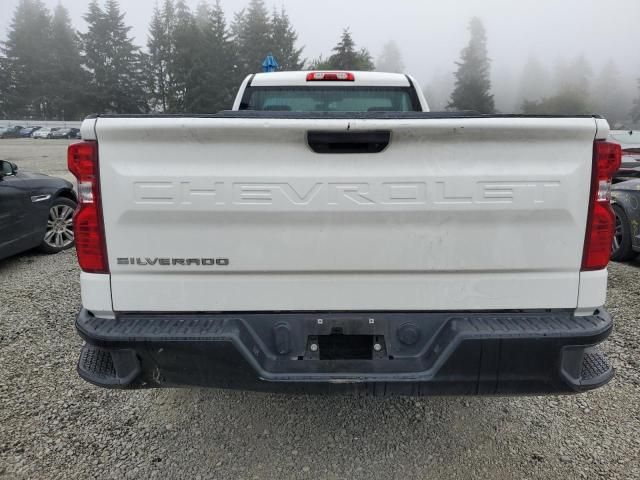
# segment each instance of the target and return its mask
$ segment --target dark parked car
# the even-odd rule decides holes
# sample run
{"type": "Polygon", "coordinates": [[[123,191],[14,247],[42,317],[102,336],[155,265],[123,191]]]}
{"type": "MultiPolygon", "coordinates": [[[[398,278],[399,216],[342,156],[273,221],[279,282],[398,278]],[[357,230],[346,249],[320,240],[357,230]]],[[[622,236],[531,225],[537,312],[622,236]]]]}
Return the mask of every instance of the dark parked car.
{"type": "Polygon", "coordinates": [[[0,138],[16,138],[20,136],[20,131],[21,131],[23,127],[21,126],[9,126],[11,127],[6,127],[0,130],[0,138]]]}
{"type": "Polygon", "coordinates": [[[36,131],[42,127],[39,126],[29,126],[31,127],[26,127],[21,129],[18,135],[22,138],[26,138],[31,137],[32,134],[36,131]]]}
{"type": "Polygon", "coordinates": [[[56,253],[74,246],[73,215],[78,202],[71,183],[62,179],[39,174],[18,171],[18,167],[11,162],[0,160],[0,259],[37,247],[45,253],[56,253]]]}
{"type": "Polygon", "coordinates": [[[622,149],[622,164],[617,176],[636,176],[640,177],[640,131],[626,130],[622,131],[618,130],[616,131],[612,131],[609,136],[609,141],[620,144],[622,149]]]}
{"type": "Polygon", "coordinates": [[[616,227],[611,258],[615,261],[624,261],[632,259],[640,253],[640,179],[631,179],[615,184],[612,189],[612,202],[616,220],[616,227]]]}
{"type": "Polygon", "coordinates": [[[69,139],[73,139],[78,138],[80,131],[78,128],[61,128],[51,132],[51,138],[56,139],[60,139],[64,138],[69,139]]]}

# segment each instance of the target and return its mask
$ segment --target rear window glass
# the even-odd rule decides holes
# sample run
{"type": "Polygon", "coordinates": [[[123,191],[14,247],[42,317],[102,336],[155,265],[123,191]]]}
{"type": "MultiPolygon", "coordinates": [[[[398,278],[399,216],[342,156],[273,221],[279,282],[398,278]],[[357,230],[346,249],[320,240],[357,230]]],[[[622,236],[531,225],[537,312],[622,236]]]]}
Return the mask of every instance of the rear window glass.
{"type": "Polygon", "coordinates": [[[315,112],[358,112],[387,111],[402,112],[419,111],[417,100],[413,98],[411,88],[365,87],[250,87],[246,90],[240,110],[272,111],[315,112]]]}

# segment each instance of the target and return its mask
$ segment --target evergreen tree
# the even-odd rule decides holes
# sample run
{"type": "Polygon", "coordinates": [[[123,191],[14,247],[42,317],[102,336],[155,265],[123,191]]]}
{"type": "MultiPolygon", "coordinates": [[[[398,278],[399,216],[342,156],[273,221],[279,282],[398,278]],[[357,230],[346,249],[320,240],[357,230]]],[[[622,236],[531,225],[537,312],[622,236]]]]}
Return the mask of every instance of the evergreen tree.
{"type": "Polygon", "coordinates": [[[124,17],[116,0],[107,0],[105,10],[101,9],[97,2],[93,0],[89,5],[89,9],[84,18],[88,25],[88,32],[82,36],[84,51],[84,66],[90,74],[90,81],[87,88],[90,110],[101,112],[128,113],[139,113],[147,110],[145,83],[143,76],[144,58],[138,47],[134,46],[129,35],[130,27],[125,26],[124,17]]]}
{"type": "Polygon", "coordinates": [[[51,116],[60,120],[75,119],[81,118],[83,113],[83,96],[87,79],[85,72],[82,68],[82,61],[78,36],[71,25],[68,11],[59,3],[54,11],[52,22],[51,44],[47,51],[52,63],[52,75],[48,82],[51,93],[51,116]]]}
{"type": "Polygon", "coordinates": [[[332,66],[330,65],[329,60],[322,55],[321,55],[315,59],[311,60],[309,67],[309,69],[314,70],[331,70],[332,66]]]}
{"type": "Polygon", "coordinates": [[[183,0],[174,4],[172,0],[165,0],[163,8],[155,10],[150,26],[149,43],[149,61],[152,74],[153,109],[169,113],[209,113],[230,107],[240,80],[236,46],[232,39],[220,1],[211,6],[204,1],[199,3],[194,15],[183,0]]]}
{"type": "Polygon", "coordinates": [[[550,94],[550,82],[549,73],[535,55],[530,55],[523,69],[519,89],[519,96],[522,101],[533,101],[542,99],[550,94]]]}
{"type": "Polygon", "coordinates": [[[10,117],[10,111],[11,107],[10,100],[12,94],[11,90],[12,86],[10,79],[7,57],[0,56],[0,118],[6,119],[10,117]]]}
{"type": "Polygon", "coordinates": [[[51,18],[49,12],[41,0],[20,0],[16,8],[6,41],[2,45],[2,52],[5,57],[3,61],[3,77],[8,84],[3,107],[8,115],[29,118],[47,119],[51,116],[51,94],[50,83],[52,79],[52,61],[47,52],[51,45],[51,18]]]}
{"type": "Polygon", "coordinates": [[[480,18],[473,18],[470,23],[469,29],[471,33],[471,38],[467,47],[461,51],[461,62],[456,62],[458,69],[455,74],[456,82],[448,108],[460,110],[473,110],[482,113],[491,113],[495,111],[494,99],[491,93],[490,68],[490,61],[488,57],[486,32],[480,18]]]}
{"type": "Polygon", "coordinates": [[[571,61],[559,59],[556,65],[555,79],[555,94],[536,101],[524,101],[522,109],[524,114],[568,115],[591,114],[594,109],[590,99],[590,83],[592,75],[592,68],[582,55],[571,61]]]}
{"type": "MultiPolygon", "coordinates": [[[[212,8],[207,2],[206,0],[202,0],[197,4],[196,11],[194,17],[196,26],[201,30],[205,30],[207,27],[207,23],[208,23],[212,8]]],[[[215,3],[217,3],[219,7],[219,0],[215,3]]]]}
{"type": "Polygon", "coordinates": [[[174,94],[168,109],[173,112],[186,113],[192,111],[197,97],[199,84],[203,79],[205,67],[203,55],[203,39],[196,25],[195,18],[184,1],[179,0],[176,4],[175,26],[172,37],[174,51],[169,66],[169,71],[173,81],[174,94]]]}
{"type": "Polygon", "coordinates": [[[199,89],[197,103],[192,108],[192,112],[210,113],[231,107],[238,85],[241,81],[238,71],[235,46],[231,39],[231,35],[227,26],[226,17],[219,1],[210,8],[205,4],[201,4],[198,9],[197,23],[201,31],[204,51],[204,65],[205,73],[200,83],[203,86],[199,89]]]}
{"type": "Polygon", "coordinates": [[[580,115],[592,113],[592,109],[588,102],[588,99],[580,92],[576,91],[566,90],[553,96],[544,98],[538,101],[524,101],[522,108],[523,114],[548,115],[580,115]]]}
{"type": "Polygon", "coordinates": [[[301,57],[303,48],[296,48],[298,36],[290,21],[290,20],[283,6],[279,13],[275,8],[271,18],[271,52],[275,57],[279,64],[279,70],[284,71],[292,71],[301,70],[304,66],[304,61],[301,57]]]}
{"type": "Polygon", "coordinates": [[[333,49],[334,54],[328,59],[334,69],[342,70],[357,69],[356,65],[358,62],[358,54],[355,48],[355,43],[349,30],[345,29],[339,42],[333,49]]]}
{"type": "Polygon", "coordinates": [[[313,69],[334,70],[344,70],[367,71],[375,70],[375,66],[368,50],[364,47],[358,51],[349,29],[345,29],[342,34],[340,41],[333,49],[334,54],[330,56],[328,60],[325,60],[321,57],[314,62],[313,69]]]}
{"type": "Polygon", "coordinates": [[[149,32],[147,42],[147,46],[149,54],[148,63],[148,87],[150,91],[149,101],[149,105],[152,111],[165,112],[167,103],[165,77],[166,79],[166,66],[162,55],[167,38],[163,26],[161,11],[156,3],[154,9],[149,27],[149,32]]]}
{"type": "Polygon", "coordinates": [[[238,54],[239,68],[240,72],[245,75],[261,71],[261,66],[266,56],[272,49],[272,43],[271,24],[269,16],[263,0],[251,0],[248,9],[237,13],[232,26],[232,30],[238,54]]]}
{"type": "Polygon", "coordinates": [[[495,112],[508,113],[513,113],[520,110],[522,100],[518,96],[518,92],[517,83],[514,79],[513,70],[504,64],[501,68],[495,69],[492,73],[492,88],[495,93],[494,96],[495,112]]]}
{"type": "Polygon", "coordinates": [[[629,115],[628,105],[632,102],[632,98],[628,94],[622,83],[620,72],[615,64],[613,60],[609,60],[604,66],[595,79],[592,96],[595,108],[594,112],[603,116],[607,119],[612,128],[617,124],[623,123],[628,119],[629,115]]]}
{"type": "Polygon", "coordinates": [[[537,101],[525,100],[522,107],[523,113],[528,114],[563,115],[570,115],[591,114],[594,110],[590,95],[592,71],[591,67],[584,56],[580,56],[571,61],[564,59],[559,59],[556,65],[555,80],[555,94],[543,98],[537,101]]]}
{"type": "Polygon", "coordinates": [[[404,73],[405,69],[405,65],[404,65],[401,52],[397,44],[393,41],[389,41],[383,46],[383,50],[376,63],[376,69],[381,72],[404,73]]]}
{"type": "Polygon", "coordinates": [[[442,111],[446,110],[453,87],[453,75],[449,72],[437,72],[433,74],[431,79],[424,89],[425,95],[429,103],[431,110],[438,111],[442,111]]]}
{"type": "Polygon", "coordinates": [[[149,52],[148,66],[149,72],[148,80],[151,93],[150,102],[152,109],[162,112],[168,112],[170,103],[175,103],[172,97],[173,93],[173,81],[169,67],[171,61],[174,57],[173,32],[175,28],[175,7],[172,0],[165,0],[162,9],[155,7],[151,22],[147,45],[149,52]]]}
{"type": "Polygon", "coordinates": [[[571,92],[579,94],[584,97],[587,102],[591,92],[591,82],[593,75],[593,70],[584,54],[569,61],[562,59],[557,61],[555,74],[556,80],[556,89],[557,93],[562,94],[571,92]]]}

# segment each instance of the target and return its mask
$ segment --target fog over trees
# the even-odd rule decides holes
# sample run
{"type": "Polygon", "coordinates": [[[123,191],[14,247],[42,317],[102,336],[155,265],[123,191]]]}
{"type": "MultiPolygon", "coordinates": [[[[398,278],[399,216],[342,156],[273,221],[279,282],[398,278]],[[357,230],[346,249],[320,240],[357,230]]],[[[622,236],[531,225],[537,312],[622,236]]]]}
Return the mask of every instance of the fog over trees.
{"type": "MultiPolygon", "coordinates": [[[[338,36],[333,29],[322,34],[322,52],[309,54],[305,39],[319,36],[318,30],[298,29],[284,5],[260,0],[244,0],[244,8],[230,12],[223,1],[160,0],[148,9],[145,42],[135,39],[122,3],[115,0],[92,1],[83,5],[82,21],[77,21],[77,12],[70,13],[65,4],[76,0],[63,0],[50,11],[44,0],[10,0],[14,11],[3,10],[11,19],[5,31],[0,34],[0,118],[49,119],[77,120],[92,112],[207,113],[229,108],[239,84],[246,75],[261,70],[261,64],[268,52],[273,54],[282,70],[319,69],[374,70],[407,73],[407,57],[415,64],[417,46],[385,34],[373,48],[350,28],[350,16],[339,16],[342,31],[338,36]]],[[[614,50],[607,59],[568,54],[560,47],[554,56],[542,57],[533,52],[519,52],[520,62],[496,62],[492,57],[492,29],[479,17],[468,15],[458,20],[469,28],[463,40],[468,43],[458,55],[451,53],[448,65],[433,67],[429,52],[440,55],[431,44],[421,49],[427,75],[420,79],[432,110],[467,109],[488,113],[495,112],[541,114],[603,114],[615,127],[629,127],[640,122],[640,65],[620,64],[614,50]]],[[[227,0],[237,7],[239,0],[227,0]]]]}
{"type": "Polygon", "coordinates": [[[376,62],[376,69],[381,72],[406,73],[405,65],[403,59],[402,53],[399,47],[395,41],[391,40],[384,44],[382,51],[376,62]]]}

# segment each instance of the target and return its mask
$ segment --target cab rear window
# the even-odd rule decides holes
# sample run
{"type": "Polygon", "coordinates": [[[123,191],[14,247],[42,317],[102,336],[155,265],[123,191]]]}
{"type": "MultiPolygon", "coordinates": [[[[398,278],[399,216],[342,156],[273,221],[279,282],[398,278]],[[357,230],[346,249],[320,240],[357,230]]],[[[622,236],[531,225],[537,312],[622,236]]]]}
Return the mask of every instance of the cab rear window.
{"type": "Polygon", "coordinates": [[[248,87],[245,93],[239,110],[270,111],[314,112],[367,112],[384,111],[403,112],[420,111],[419,103],[412,89],[400,87],[320,87],[248,87]]]}

